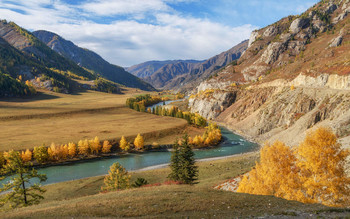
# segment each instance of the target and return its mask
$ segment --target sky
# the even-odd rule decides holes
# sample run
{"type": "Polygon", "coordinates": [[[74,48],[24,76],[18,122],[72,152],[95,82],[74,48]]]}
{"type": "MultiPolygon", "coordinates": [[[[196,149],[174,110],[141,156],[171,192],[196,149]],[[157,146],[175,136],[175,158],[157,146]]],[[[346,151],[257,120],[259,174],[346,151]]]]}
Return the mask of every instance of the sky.
{"type": "Polygon", "coordinates": [[[56,33],[79,46],[94,51],[111,63],[125,67],[151,60],[163,60],[186,59],[204,60],[229,49],[244,40],[249,38],[251,31],[271,24],[286,16],[300,14],[319,1],[315,0],[0,0],[0,19],[14,22],[30,31],[45,30],[56,33]]]}

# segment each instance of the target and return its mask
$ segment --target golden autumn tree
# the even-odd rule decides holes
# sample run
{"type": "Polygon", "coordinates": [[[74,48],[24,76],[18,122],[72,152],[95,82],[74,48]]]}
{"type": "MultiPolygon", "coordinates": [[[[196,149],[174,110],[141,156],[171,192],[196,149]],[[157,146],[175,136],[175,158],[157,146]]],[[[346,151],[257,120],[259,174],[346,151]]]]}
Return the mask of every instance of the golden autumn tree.
{"type": "Polygon", "coordinates": [[[103,143],[102,149],[102,153],[110,153],[111,152],[111,148],[112,146],[108,140],[105,140],[103,143]]]}
{"type": "Polygon", "coordinates": [[[197,146],[201,146],[203,143],[203,138],[200,136],[198,135],[194,137],[193,140],[193,144],[197,146]]]}
{"type": "Polygon", "coordinates": [[[87,155],[89,150],[89,145],[88,140],[82,141],[84,140],[80,140],[78,143],[78,148],[79,154],[83,155],[87,155]]]}
{"type": "Polygon", "coordinates": [[[144,149],[144,138],[139,134],[138,134],[134,141],[135,149],[140,150],[144,149]]]}
{"type": "Polygon", "coordinates": [[[28,149],[24,152],[23,150],[21,153],[21,157],[23,161],[24,162],[28,162],[32,160],[32,152],[28,149]]]}
{"type": "Polygon", "coordinates": [[[305,139],[299,146],[294,153],[286,146],[280,142],[276,142],[270,146],[266,145],[261,150],[261,160],[249,174],[245,175],[240,183],[237,191],[246,193],[266,195],[273,195],[287,199],[295,200],[307,203],[319,203],[331,206],[346,206],[350,201],[350,179],[345,172],[345,167],[347,159],[350,154],[349,150],[342,149],[341,145],[337,141],[335,134],[330,129],[324,128],[320,128],[308,134],[305,139]]]}
{"type": "Polygon", "coordinates": [[[67,159],[69,155],[69,149],[67,144],[63,145],[61,145],[61,155],[62,153],[61,158],[62,159],[67,159]]]}
{"type": "Polygon", "coordinates": [[[307,134],[306,138],[300,145],[297,151],[297,159],[298,157],[297,165],[300,169],[300,179],[302,183],[301,191],[302,191],[305,197],[303,202],[320,203],[331,206],[343,206],[350,203],[349,195],[350,197],[350,179],[345,172],[346,159],[350,155],[349,150],[342,149],[341,145],[337,141],[337,137],[330,129],[321,127],[314,131],[307,134]]]}
{"type": "Polygon", "coordinates": [[[104,186],[102,187],[101,188],[102,191],[113,191],[117,190],[126,189],[130,187],[130,181],[131,175],[129,174],[128,173],[124,167],[117,162],[110,167],[109,173],[104,179],[104,186]]]}
{"type": "Polygon", "coordinates": [[[49,146],[48,151],[49,159],[53,161],[56,160],[58,160],[57,155],[57,149],[55,143],[51,143],[50,148],[49,146]]]}
{"type": "Polygon", "coordinates": [[[98,154],[101,150],[101,146],[102,148],[100,141],[98,137],[96,136],[95,138],[89,141],[89,145],[91,153],[94,154],[98,154]]]}
{"type": "Polygon", "coordinates": [[[263,195],[273,195],[284,198],[289,199],[293,199],[297,194],[297,190],[300,184],[296,175],[298,171],[296,168],[295,163],[296,159],[293,152],[290,147],[287,146],[281,142],[277,141],[271,145],[266,144],[261,150],[260,155],[260,162],[256,164],[255,169],[249,172],[249,174],[244,176],[238,188],[238,192],[263,195]]]}
{"type": "Polygon", "coordinates": [[[68,155],[72,158],[76,156],[77,152],[76,144],[72,143],[69,143],[68,146],[68,155]]]}
{"type": "Polygon", "coordinates": [[[123,135],[122,137],[119,144],[121,150],[126,151],[128,151],[130,148],[130,143],[128,142],[127,141],[123,135]]]}

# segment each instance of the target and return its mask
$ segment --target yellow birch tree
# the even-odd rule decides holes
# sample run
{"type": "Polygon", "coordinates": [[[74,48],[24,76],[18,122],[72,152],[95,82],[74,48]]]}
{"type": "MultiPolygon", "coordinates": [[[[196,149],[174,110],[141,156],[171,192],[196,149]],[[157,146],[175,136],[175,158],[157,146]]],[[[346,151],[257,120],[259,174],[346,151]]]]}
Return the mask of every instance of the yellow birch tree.
{"type": "Polygon", "coordinates": [[[336,135],[328,128],[321,127],[314,131],[307,134],[306,138],[300,145],[297,151],[298,160],[297,165],[300,169],[300,177],[302,184],[301,190],[305,197],[304,202],[319,203],[331,206],[343,206],[350,203],[349,194],[350,196],[350,178],[346,175],[345,170],[346,159],[350,155],[349,150],[344,150],[337,141],[336,135]]]}

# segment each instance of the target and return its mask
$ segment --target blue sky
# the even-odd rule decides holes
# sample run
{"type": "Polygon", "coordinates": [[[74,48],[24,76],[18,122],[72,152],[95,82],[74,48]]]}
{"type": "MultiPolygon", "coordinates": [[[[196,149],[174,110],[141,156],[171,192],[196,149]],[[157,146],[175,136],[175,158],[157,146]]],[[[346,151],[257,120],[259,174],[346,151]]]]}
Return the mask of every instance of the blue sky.
{"type": "Polygon", "coordinates": [[[42,29],[54,32],[82,47],[90,49],[98,53],[109,62],[126,67],[146,61],[153,60],[182,59],[193,59],[204,60],[229,49],[243,40],[248,38],[252,30],[271,24],[286,16],[299,14],[319,1],[315,0],[205,0],[0,0],[0,18],[15,22],[19,25],[31,31],[42,29]]]}

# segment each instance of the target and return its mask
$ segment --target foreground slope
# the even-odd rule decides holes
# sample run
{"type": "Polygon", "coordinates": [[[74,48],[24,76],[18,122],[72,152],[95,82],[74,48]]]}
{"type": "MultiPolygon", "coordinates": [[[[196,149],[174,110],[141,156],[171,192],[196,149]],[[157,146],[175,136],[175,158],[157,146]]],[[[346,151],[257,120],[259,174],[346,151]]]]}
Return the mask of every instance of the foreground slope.
{"type": "Polygon", "coordinates": [[[150,85],[129,73],[125,71],[122,67],[111,64],[106,61],[100,56],[94,52],[87,49],[80,48],[70,41],[68,41],[56,34],[48,31],[41,30],[33,32],[33,35],[43,42],[53,50],[82,67],[91,70],[105,78],[117,83],[130,87],[139,88],[143,90],[154,90],[154,88],[150,85]]]}
{"type": "Polygon", "coordinates": [[[0,213],[1,218],[47,218],[48,214],[52,218],[106,218],[117,217],[177,218],[187,217],[194,218],[208,218],[215,217],[220,218],[272,216],[279,218],[287,216],[314,217],[344,216],[349,213],[344,209],[334,209],[320,205],[303,204],[295,201],[289,201],[269,196],[260,196],[227,192],[212,189],[214,186],[231,177],[236,176],[250,169],[257,157],[254,153],[238,157],[227,158],[223,160],[199,162],[199,183],[193,186],[181,185],[169,185],[155,186],[159,183],[163,183],[170,172],[169,168],[132,173],[132,182],[139,177],[147,179],[154,186],[142,188],[99,194],[100,188],[103,184],[103,177],[96,177],[45,186],[47,190],[44,201],[38,205],[0,213]]]}
{"type": "Polygon", "coordinates": [[[245,134],[259,141],[280,139],[291,145],[297,144],[304,137],[307,130],[322,126],[330,126],[341,139],[346,147],[350,141],[350,67],[349,63],[350,57],[350,1],[338,1],[322,1],[315,5],[300,16],[290,16],[252,33],[247,50],[238,61],[237,65],[233,64],[227,66],[215,77],[202,83],[197,89],[198,95],[189,100],[192,110],[213,118],[230,126],[237,131],[245,134]]]}

